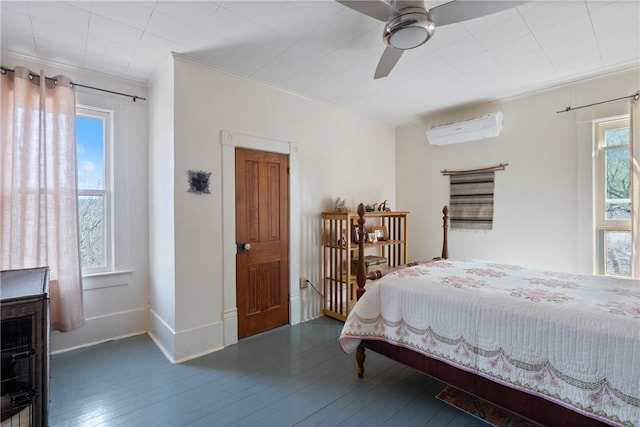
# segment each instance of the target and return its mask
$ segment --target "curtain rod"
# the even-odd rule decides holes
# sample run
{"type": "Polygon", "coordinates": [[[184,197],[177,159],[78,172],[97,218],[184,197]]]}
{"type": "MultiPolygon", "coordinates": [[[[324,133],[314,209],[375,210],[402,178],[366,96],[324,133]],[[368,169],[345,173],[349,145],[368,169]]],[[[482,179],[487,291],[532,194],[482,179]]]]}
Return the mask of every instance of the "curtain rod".
{"type": "Polygon", "coordinates": [[[573,110],[580,109],[588,107],[602,104],[621,100],[630,98],[634,98],[635,100],[639,100],[640,98],[640,92],[636,92],[635,94],[630,95],[598,102],[590,104],[574,107],[567,106],[566,109],[555,112],[557,113],[561,113],[568,112],[573,110]]]}
{"type": "Polygon", "coordinates": [[[485,172],[505,170],[508,163],[505,164],[501,163],[495,166],[477,169],[468,170],[454,171],[442,170],[440,171],[444,176],[451,175],[459,175],[476,173],[485,172]]]}
{"type": "MultiPolygon", "coordinates": [[[[78,83],[71,81],[71,87],[75,86],[93,90],[99,91],[122,96],[132,98],[133,102],[140,100],[146,101],[146,98],[138,96],[110,90],[91,86],[78,83]]],[[[13,69],[6,68],[2,66],[0,69],[2,74],[12,73],[16,71],[13,69]]],[[[50,77],[45,76],[45,79],[51,81],[55,84],[57,83],[57,79],[50,77]]],[[[29,73],[30,78],[37,77],[41,77],[37,74],[33,73],[29,73]]]]}

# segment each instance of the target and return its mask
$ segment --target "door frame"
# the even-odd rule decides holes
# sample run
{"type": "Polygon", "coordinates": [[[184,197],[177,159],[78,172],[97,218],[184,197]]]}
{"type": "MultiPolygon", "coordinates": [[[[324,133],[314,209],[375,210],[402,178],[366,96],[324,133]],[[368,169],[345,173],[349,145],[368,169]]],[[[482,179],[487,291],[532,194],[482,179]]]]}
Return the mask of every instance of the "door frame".
{"type": "Polygon", "coordinates": [[[221,130],[220,139],[222,154],[222,208],[223,300],[223,345],[227,346],[238,342],[238,317],[236,291],[236,252],[237,248],[235,238],[236,227],[235,216],[235,148],[238,147],[289,155],[289,322],[293,325],[301,322],[301,309],[299,284],[300,242],[300,233],[301,215],[300,210],[299,173],[297,153],[298,148],[296,143],[269,138],[255,136],[232,131],[221,130]]]}

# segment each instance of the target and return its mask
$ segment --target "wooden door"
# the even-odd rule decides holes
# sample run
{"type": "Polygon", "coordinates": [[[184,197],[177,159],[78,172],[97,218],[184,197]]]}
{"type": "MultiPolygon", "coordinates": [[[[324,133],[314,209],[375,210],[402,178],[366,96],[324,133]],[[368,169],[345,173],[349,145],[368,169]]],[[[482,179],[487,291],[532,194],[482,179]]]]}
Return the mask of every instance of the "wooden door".
{"type": "Polygon", "coordinates": [[[236,148],[236,242],[238,246],[236,258],[236,282],[238,317],[238,337],[242,338],[289,323],[288,289],[289,279],[289,200],[288,155],[236,148]]]}

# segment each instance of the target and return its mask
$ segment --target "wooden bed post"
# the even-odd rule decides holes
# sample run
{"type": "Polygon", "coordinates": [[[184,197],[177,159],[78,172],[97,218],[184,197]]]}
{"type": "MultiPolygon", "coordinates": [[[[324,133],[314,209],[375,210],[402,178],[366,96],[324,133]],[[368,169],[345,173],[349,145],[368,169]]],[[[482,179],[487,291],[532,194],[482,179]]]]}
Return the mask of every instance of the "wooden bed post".
{"type": "Polygon", "coordinates": [[[442,210],[443,214],[443,245],[441,257],[444,259],[448,259],[448,214],[449,210],[447,205],[445,205],[442,210]]]}
{"type": "MultiPolygon", "coordinates": [[[[366,236],[364,228],[365,221],[364,217],[365,213],[364,203],[360,203],[357,210],[358,216],[359,216],[358,221],[359,238],[358,243],[358,260],[356,276],[356,282],[358,287],[356,295],[358,300],[361,298],[365,291],[364,287],[366,282],[366,268],[364,254],[364,244],[365,240],[364,236],[366,236]]],[[[361,341],[356,350],[355,356],[356,360],[356,372],[359,378],[362,378],[364,373],[364,363],[366,358],[364,345],[361,341]]]]}
{"type": "Polygon", "coordinates": [[[360,378],[363,378],[364,372],[364,363],[366,358],[365,349],[364,345],[363,345],[362,341],[361,341],[358,346],[355,353],[356,363],[357,364],[356,369],[357,376],[360,378]]]}
{"type": "Polygon", "coordinates": [[[358,243],[358,261],[356,275],[356,281],[358,288],[356,292],[356,296],[358,301],[365,291],[364,287],[366,282],[366,269],[364,255],[364,246],[366,233],[364,228],[365,220],[364,216],[365,212],[364,204],[360,203],[357,210],[358,216],[358,234],[359,238],[358,243]]]}

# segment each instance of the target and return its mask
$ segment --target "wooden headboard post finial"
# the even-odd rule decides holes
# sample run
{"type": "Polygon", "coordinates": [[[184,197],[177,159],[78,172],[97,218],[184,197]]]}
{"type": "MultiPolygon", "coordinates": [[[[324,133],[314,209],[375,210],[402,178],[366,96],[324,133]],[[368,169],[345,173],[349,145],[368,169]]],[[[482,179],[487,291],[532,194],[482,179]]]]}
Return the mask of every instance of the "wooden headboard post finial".
{"type": "Polygon", "coordinates": [[[444,259],[448,259],[448,217],[449,209],[447,205],[445,205],[442,210],[443,214],[443,245],[441,257],[444,259]]]}

